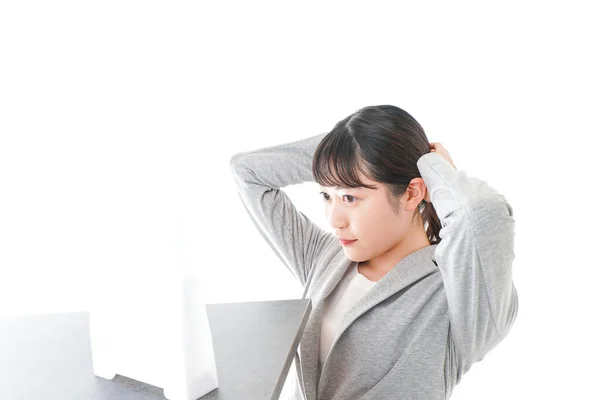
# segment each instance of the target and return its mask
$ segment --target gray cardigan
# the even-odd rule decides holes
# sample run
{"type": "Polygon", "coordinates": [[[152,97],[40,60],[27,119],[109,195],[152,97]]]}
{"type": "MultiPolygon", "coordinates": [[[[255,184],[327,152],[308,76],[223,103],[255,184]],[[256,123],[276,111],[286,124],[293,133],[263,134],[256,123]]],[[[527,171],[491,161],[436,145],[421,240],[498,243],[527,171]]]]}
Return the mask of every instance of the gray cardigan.
{"type": "Polygon", "coordinates": [[[297,210],[287,195],[279,188],[313,180],[311,169],[312,158],[316,147],[325,133],[293,142],[236,154],[231,159],[231,167],[242,202],[263,237],[304,288],[302,298],[311,298],[313,308],[295,357],[296,373],[295,398],[301,400],[447,399],[463,374],[501,341],[510,331],[518,311],[518,297],[512,278],[512,264],[514,257],[514,222],[512,208],[505,198],[483,181],[454,168],[437,153],[420,156],[417,165],[442,226],[439,243],[419,249],[399,261],[349,312],[320,373],[318,367],[321,314],[324,300],[333,290],[351,264],[335,236],[325,231],[297,210]]]}

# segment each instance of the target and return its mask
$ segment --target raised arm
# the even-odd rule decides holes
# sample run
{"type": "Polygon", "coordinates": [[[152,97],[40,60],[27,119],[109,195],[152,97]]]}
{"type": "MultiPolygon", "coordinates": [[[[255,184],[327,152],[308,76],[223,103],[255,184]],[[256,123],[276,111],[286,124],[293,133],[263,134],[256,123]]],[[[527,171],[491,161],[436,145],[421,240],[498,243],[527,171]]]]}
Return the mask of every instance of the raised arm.
{"type": "Polygon", "coordinates": [[[516,317],[518,309],[518,297],[512,278],[512,265],[514,258],[514,221],[512,207],[503,196],[482,180],[469,176],[463,171],[456,169],[441,156],[433,152],[420,157],[417,165],[430,194],[431,201],[441,222],[440,241],[436,248],[435,255],[442,277],[447,297],[451,323],[451,335],[457,352],[459,373],[465,373],[475,361],[479,361],[507,335],[516,317]]]}
{"type": "Polygon", "coordinates": [[[335,237],[322,229],[302,213],[297,210],[287,195],[280,189],[289,185],[313,181],[311,169],[313,155],[319,143],[326,134],[322,134],[301,140],[251,151],[234,154],[230,163],[239,194],[244,206],[263,237],[296,278],[305,286],[316,257],[335,237]]]}

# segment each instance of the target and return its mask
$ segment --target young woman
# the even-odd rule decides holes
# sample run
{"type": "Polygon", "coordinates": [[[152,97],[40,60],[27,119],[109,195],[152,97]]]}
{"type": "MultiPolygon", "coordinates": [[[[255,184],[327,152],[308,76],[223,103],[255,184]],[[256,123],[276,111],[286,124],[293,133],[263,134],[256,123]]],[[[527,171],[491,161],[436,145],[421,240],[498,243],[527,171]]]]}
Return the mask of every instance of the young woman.
{"type": "Polygon", "coordinates": [[[465,372],[503,339],[510,331],[518,311],[518,300],[512,277],[514,222],[512,208],[505,198],[482,180],[469,176],[455,167],[447,150],[439,143],[430,143],[420,124],[405,111],[395,106],[383,105],[362,108],[336,124],[331,132],[302,140],[237,154],[232,157],[231,165],[241,199],[257,228],[280,258],[304,287],[303,298],[310,298],[313,308],[296,354],[295,396],[298,400],[447,399],[465,372]],[[281,188],[315,179],[320,186],[326,214],[334,234],[326,232],[297,210],[281,188]]]}

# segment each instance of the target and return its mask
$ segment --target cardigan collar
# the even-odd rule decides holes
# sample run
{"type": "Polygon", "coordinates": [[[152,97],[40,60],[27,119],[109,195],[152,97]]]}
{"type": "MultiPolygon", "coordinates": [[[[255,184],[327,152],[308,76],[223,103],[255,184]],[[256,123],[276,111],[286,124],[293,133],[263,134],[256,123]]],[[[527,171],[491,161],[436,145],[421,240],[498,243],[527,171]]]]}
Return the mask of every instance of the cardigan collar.
{"type": "MultiPolygon", "coordinates": [[[[436,244],[421,248],[406,256],[401,260],[377,282],[375,286],[364,295],[349,311],[344,318],[339,332],[332,345],[332,350],[338,339],[351,324],[364,313],[391,296],[438,269],[435,257],[436,244]]],[[[316,400],[320,373],[318,369],[318,362],[320,342],[321,318],[324,300],[330,295],[341,280],[349,267],[356,262],[346,259],[325,272],[321,280],[315,283],[316,286],[313,291],[312,302],[313,309],[306,326],[300,344],[300,352],[302,379],[308,400],[316,400]]],[[[326,379],[328,363],[326,359],[323,369],[323,374],[326,379]]]]}

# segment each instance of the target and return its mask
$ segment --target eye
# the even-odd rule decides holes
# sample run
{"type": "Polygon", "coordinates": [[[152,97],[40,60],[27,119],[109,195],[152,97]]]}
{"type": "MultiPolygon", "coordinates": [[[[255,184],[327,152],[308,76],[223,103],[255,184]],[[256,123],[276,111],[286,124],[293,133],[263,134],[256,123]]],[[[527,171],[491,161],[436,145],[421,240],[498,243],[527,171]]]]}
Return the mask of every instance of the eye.
{"type": "Polygon", "coordinates": [[[352,203],[356,200],[355,199],[352,195],[345,195],[344,194],[343,199],[347,201],[345,202],[352,203]]]}
{"type": "Polygon", "coordinates": [[[330,199],[330,197],[327,193],[323,192],[318,193],[321,195],[322,195],[323,199],[324,200],[326,201],[330,199]]]}

